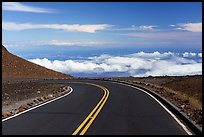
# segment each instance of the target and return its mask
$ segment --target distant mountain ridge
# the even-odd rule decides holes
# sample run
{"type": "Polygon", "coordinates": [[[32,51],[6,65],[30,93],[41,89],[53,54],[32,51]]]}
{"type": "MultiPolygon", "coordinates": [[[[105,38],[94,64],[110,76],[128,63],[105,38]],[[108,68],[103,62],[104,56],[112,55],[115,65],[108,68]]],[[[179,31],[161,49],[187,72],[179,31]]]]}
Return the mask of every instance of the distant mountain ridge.
{"type": "Polygon", "coordinates": [[[5,79],[46,79],[65,78],[71,78],[72,76],[65,74],[49,69],[46,68],[28,61],[13,54],[9,52],[8,51],[2,44],[2,77],[3,81],[5,79]]]}

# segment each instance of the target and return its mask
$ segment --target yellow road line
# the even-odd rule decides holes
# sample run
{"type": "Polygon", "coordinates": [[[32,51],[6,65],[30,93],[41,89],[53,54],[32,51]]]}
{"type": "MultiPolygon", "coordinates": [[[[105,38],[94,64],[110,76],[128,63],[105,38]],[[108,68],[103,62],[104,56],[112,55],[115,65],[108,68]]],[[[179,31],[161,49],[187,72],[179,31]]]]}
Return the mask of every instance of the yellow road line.
{"type": "Polygon", "coordinates": [[[91,83],[75,82],[71,82],[74,83],[79,83],[91,85],[96,86],[102,89],[103,89],[104,93],[104,94],[100,101],[99,102],[91,112],[86,118],[80,125],[72,134],[73,135],[78,135],[76,134],[83,135],[84,135],[95,119],[105,104],[106,100],[107,101],[109,94],[108,88],[107,90],[105,87],[95,84],[91,83]],[[81,131],[80,133],[78,132],[81,131]]]}
{"type": "Polygon", "coordinates": [[[99,108],[93,117],[90,121],[82,131],[80,134],[80,135],[84,135],[85,133],[91,125],[92,123],[95,119],[101,110],[107,100],[108,96],[109,96],[109,92],[107,90],[107,94],[108,94],[104,101],[103,102],[100,106],[99,108]]]}

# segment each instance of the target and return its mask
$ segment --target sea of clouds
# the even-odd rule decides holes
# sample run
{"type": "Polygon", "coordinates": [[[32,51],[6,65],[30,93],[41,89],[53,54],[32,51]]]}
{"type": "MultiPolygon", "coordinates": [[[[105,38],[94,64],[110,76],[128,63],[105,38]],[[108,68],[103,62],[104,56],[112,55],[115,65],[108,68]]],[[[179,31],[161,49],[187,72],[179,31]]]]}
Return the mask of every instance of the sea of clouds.
{"type": "MultiPolygon", "coordinates": [[[[54,70],[65,73],[70,74],[75,74],[79,73],[96,75],[100,74],[102,76],[108,73],[123,74],[123,73],[127,76],[143,77],[148,76],[162,76],[166,75],[171,76],[196,75],[202,75],[202,53],[195,53],[189,52],[179,53],[167,52],[161,53],[157,51],[151,53],[141,52],[143,51],[137,53],[120,56],[116,56],[112,55],[104,54],[97,56],[88,57],[82,60],[81,59],[77,60],[70,60],[70,59],[62,61],[58,60],[51,60],[44,58],[29,59],[29,61],[54,70]]],[[[119,75],[114,75],[117,76],[119,75]]]]}

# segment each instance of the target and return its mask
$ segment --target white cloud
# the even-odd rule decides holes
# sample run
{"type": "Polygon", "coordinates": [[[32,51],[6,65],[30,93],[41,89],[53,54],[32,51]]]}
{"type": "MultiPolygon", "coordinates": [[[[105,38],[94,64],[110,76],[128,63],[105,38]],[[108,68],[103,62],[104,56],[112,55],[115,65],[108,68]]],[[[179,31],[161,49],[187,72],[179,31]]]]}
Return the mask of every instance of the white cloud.
{"type": "Polygon", "coordinates": [[[26,12],[41,13],[52,13],[57,11],[54,10],[45,8],[41,8],[29,6],[23,4],[18,2],[3,2],[2,5],[2,10],[13,11],[26,12]]]}
{"type": "Polygon", "coordinates": [[[139,41],[143,41],[154,42],[167,42],[171,43],[171,44],[176,42],[177,45],[177,42],[181,42],[187,44],[191,44],[200,43],[201,41],[202,34],[200,33],[185,32],[181,32],[175,31],[173,32],[141,32],[127,33],[121,34],[119,35],[125,36],[136,39],[139,41]]]}
{"type": "Polygon", "coordinates": [[[172,39],[176,40],[185,38],[187,39],[193,36],[196,36],[191,33],[185,32],[153,32],[155,33],[150,32],[148,33],[140,32],[138,33],[131,33],[123,34],[121,35],[129,36],[137,38],[154,39],[161,39],[159,40],[166,39],[172,39]]]}
{"type": "MultiPolygon", "coordinates": [[[[161,53],[157,51],[152,53],[146,53],[142,51],[137,53],[136,53],[128,55],[128,56],[139,57],[145,58],[148,57],[146,58],[155,57],[159,57],[164,56],[168,53],[165,52],[165,54],[161,54],[161,53]]],[[[170,53],[171,53],[171,52],[170,51],[170,53]]]]}
{"type": "Polygon", "coordinates": [[[180,30],[184,30],[194,32],[202,32],[202,22],[198,23],[180,23],[176,25],[172,26],[174,27],[175,26],[179,26],[175,29],[180,30]]]}
{"type": "Polygon", "coordinates": [[[157,26],[151,26],[153,25],[147,26],[144,25],[142,26],[137,27],[142,30],[152,30],[157,26]]]}
{"type": "Polygon", "coordinates": [[[196,53],[191,53],[193,52],[188,53],[190,52],[185,52],[184,54],[183,52],[183,57],[192,57],[196,56],[196,53]]]}
{"type": "Polygon", "coordinates": [[[80,41],[82,42],[77,41],[73,42],[69,41],[56,40],[52,40],[47,42],[45,40],[46,45],[62,46],[89,46],[98,45],[102,44],[102,43],[91,41],[85,41],[87,42],[80,41]]]}
{"type": "Polygon", "coordinates": [[[72,24],[73,25],[65,24],[40,24],[24,23],[18,23],[3,21],[2,24],[2,29],[10,31],[18,31],[30,29],[55,29],[69,31],[78,31],[83,32],[94,33],[99,30],[106,30],[113,25],[103,24],[94,24],[88,25],[72,24]]]}
{"type": "Polygon", "coordinates": [[[54,40],[34,40],[16,41],[4,41],[2,42],[5,47],[13,48],[15,47],[30,46],[43,46],[47,45],[54,46],[73,46],[88,47],[92,46],[93,47],[116,47],[133,46],[150,45],[150,46],[155,45],[160,45],[164,46],[165,45],[169,45],[169,42],[156,42],[146,41],[138,42],[140,41],[133,42],[129,42],[111,41],[95,41],[83,40],[78,41],[62,40],[52,39],[54,40]]]}
{"type": "Polygon", "coordinates": [[[47,45],[52,46],[67,46],[65,47],[72,46],[89,47],[95,46],[99,46],[104,45],[102,46],[109,44],[115,44],[117,43],[107,42],[91,41],[77,41],[61,40],[38,40],[34,41],[15,41],[7,42],[3,42],[3,45],[8,48],[20,47],[27,46],[43,46],[47,45]]]}
{"type": "Polygon", "coordinates": [[[189,58],[183,58],[183,54],[174,53],[170,52],[161,53],[157,51],[158,52],[149,53],[141,52],[133,54],[131,54],[123,56],[113,56],[105,54],[100,56],[90,57],[84,60],[70,60],[60,61],[56,60],[52,61],[45,58],[43,59],[31,59],[30,61],[37,64],[41,65],[54,70],[66,73],[125,73],[126,75],[139,76],[146,76],[153,75],[151,76],[172,75],[170,76],[177,75],[191,75],[202,74],[202,60],[199,62],[193,59],[189,58]]]}
{"type": "Polygon", "coordinates": [[[148,71],[144,74],[138,74],[134,76],[162,76],[166,75],[171,76],[175,76],[192,75],[198,75],[196,74],[202,75],[202,63],[188,64],[178,64],[171,62],[165,61],[163,61],[155,63],[150,71],[148,71]]]}
{"type": "Polygon", "coordinates": [[[113,30],[124,31],[129,31],[133,30],[138,31],[147,31],[156,30],[154,29],[158,26],[152,25],[142,25],[138,26],[132,25],[128,28],[113,28],[109,30],[113,30]]]}
{"type": "Polygon", "coordinates": [[[202,53],[199,53],[198,56],[202,58],[202,53]]]}

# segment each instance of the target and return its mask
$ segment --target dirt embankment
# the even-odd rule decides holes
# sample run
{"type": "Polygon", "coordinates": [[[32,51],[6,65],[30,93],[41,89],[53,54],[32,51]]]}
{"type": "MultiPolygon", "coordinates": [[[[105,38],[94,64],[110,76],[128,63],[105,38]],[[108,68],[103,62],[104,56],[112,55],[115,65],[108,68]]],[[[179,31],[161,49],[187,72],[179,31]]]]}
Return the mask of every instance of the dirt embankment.
{"type": "Polygon", "coordinates": [[[67,84],[54,84],[40,83],[32,81],[30,81],[26,80],[28,81],[8,82],[3,82],[2,85],[2,118],[6,118],[7,117],[18,113],[22,111],[38,104],[44,102],[62,95],[66,94],[67,91],[64,89],[69,86],[65,85],[67,84]]]}

